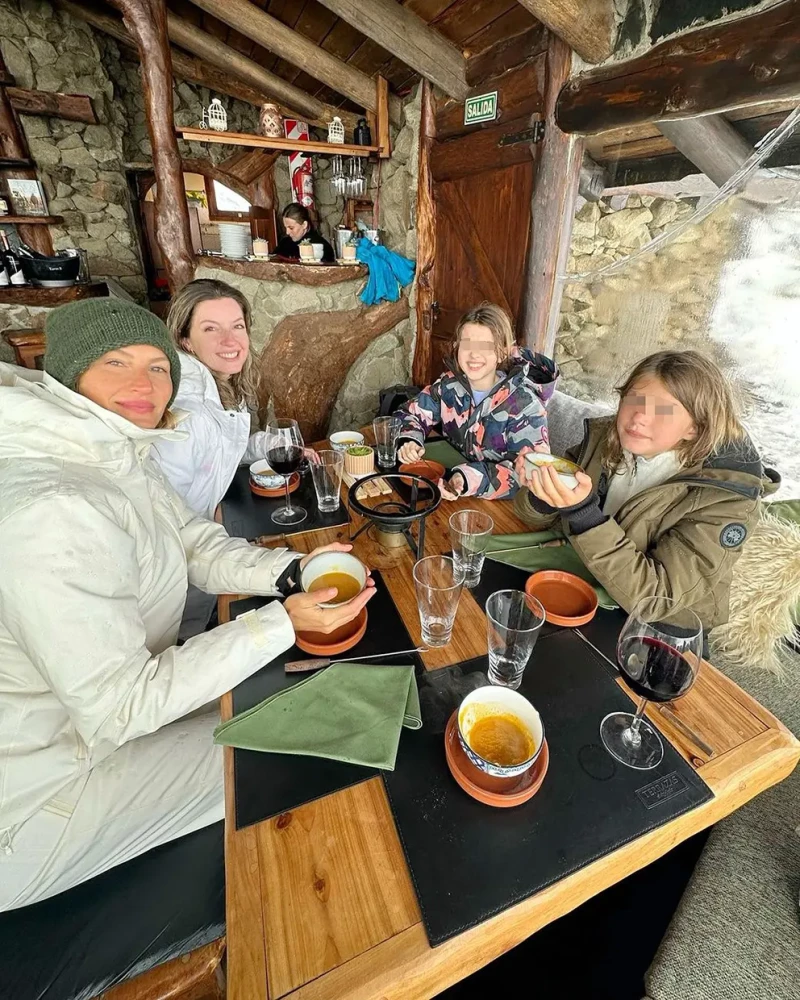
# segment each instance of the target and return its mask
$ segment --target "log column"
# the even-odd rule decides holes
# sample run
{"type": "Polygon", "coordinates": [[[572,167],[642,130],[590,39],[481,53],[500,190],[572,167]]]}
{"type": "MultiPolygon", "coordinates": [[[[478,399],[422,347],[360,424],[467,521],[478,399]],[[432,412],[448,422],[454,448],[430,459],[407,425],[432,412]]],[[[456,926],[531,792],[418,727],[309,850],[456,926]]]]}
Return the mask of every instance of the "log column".
{"type": "Polygon", "coordinates": [[[155,223],[156,239],[164,260],[171,291],[176,292],[193,278],[195,266],[181,160],[174,129],[173,108],[173,81],[170,49],[164,0],[109,0],[122,14],[125,26],[135,42],[139,53],[143,91],[157,186],[155,201],[155,223]]]}
{"type": "Polygon", "coordinates": [[[553,350],[562,294],[562,285],[558,280],[558,274],[564,271],[568,257],[583,151],[583,140],[561,132],[555,121],[555,108],[559,93],[569,76],[572,51],[561,39],[553,35],[549,42],[546,60],[546,79],[544,101],[545,132],[540,153],[532,200],[531,227],[522,327],[526,345],[549,354],[553,350]]]}
{"type": "Polygon", "coordinates": [[[436,132],[434,102],[431,84],[424,79],[422,84],[417,205],[416,211],[417,249],[417,270],[416,313],[417,329],[413,367],[413,379],[416,384],[425,385],[429,381],[432,355],[432,331],[435,311],[433,278],[436,254],[436,232],[434,194],[430,163],[431,152],[436,132]]]}
{"type": "MultiPolygon", "coordinates": [[[[14,82],[7,70],[0,52],[0,157],[13,160],[30,160],[30,153],[21,123],[8,95],[8,85],[14,82]]],[[[53,253],[52,241],[48,226],[37,224],[31,225],[17,224],[17,231],[20,239],[33,249],[48,255],[53,253]]],[[[37,175],[35,170],[28,168],[4,171],[5,178],[36,179],[37,175]]]]}

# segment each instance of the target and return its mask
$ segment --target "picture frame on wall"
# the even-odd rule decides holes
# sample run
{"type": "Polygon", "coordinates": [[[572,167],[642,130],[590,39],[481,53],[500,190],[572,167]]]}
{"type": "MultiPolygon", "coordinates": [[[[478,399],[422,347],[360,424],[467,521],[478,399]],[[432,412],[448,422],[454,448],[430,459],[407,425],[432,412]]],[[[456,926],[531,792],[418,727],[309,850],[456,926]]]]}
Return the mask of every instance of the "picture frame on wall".
{"type": "Polygon", "coordinates": [[[48,212],[47,202],[43,186],[38,180],[30,179],[18,179],[10,178],[6,181],[14,212],[14,214],[22,216],[46,216],[48,212]]]}

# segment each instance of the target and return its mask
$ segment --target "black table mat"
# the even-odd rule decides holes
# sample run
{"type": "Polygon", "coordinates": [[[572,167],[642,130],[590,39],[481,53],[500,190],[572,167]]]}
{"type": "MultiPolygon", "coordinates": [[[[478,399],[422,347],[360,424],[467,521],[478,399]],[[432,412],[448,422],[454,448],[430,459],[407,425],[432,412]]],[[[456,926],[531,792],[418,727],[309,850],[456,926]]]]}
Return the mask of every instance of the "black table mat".
{"type": "Polygon", "coordinates": [[[349,523],[349,514],[343,502],[335,513],[323,513],[319,511],[310,471],[306,468],[301,474],[301,481],[297,490],[290,495],[292,505],[304,508],[307,516],[301,523],[282,525],[272,521],[272,514],[285,505],[285,493],[279,498],[273,499],[256,496],[249,487],[249,467],[243,466],[238,469],[230,486],[221,503],[223,525],[231,536],[253,539],[260,535],[281,534],[288,535],[333,527],[349,523]]]}
{"type": "MultiPolygon", "coordinates": [[[[241,828],[298,807],[303,804],[375,776],[379,772],[372,768],[314,757],[259,752],[235,748],[234,753],[234,779],[236,826],[241,828]]],[[[408,649],[414,645],[379,573],[373,571],[377,592],[368,605],[369,617],[366,635],[353,649],[342,655],[357,661],[359,656],[408,649]]],[[[305,674],[284,674],[284,664],[292,660],[309,658],[309,654],[293,646],[236,687],[233,692],[233,712],[238,714],[251,708],[265,699],[309,676],[305,674]]],[[[270,602],[262,598],[252,598],[231,604],[231,618],[270,602]]],[[[402,662],[414,662],[420,671],[421,665],[417,655],[403,655],[402,662]]],[[[400,753],[407,731],[402,731],[400,753]]]]}
{"type": "Polygon", "coordinates": [[[445,722],[466,691],[481,684],[487,665],[484,657],[419,678],[423,728],[405,736],[395,771],[383,775],[395,821],[418,897],[429,941],[434,946],[485,920],[634,839],[709,800],[713,794],[695,772],[666,741],[663,764],[649,771],[637,771],[616,762],[603,747],[598,732],[603,717],[612,711],[631,711],[633,704],[615,682],[612,667],[570,629],[541,636],[524,676],[521,690],[542,714],[551,761],[542,789],[527,803],[507,810],[482,805],[463,792],[448,771],[443,744],[445,722]]]}

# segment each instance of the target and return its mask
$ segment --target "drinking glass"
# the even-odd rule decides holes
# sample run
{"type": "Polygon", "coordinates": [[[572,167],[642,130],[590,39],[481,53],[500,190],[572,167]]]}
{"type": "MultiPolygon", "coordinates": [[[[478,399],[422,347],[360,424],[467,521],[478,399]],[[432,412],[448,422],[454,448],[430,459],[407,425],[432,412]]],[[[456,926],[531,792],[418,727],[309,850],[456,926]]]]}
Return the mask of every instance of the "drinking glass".
{"type": "Polygon", "coordinates": [[[667,702],[683,696],[693,684],[702,659],[703,629],[699,618],[692,612],[682,608],[671,598],[645,598],[633,608],[619,636],[617,647],[617,658],[624,681],[641,698],[635,714],[619,712],[610,714],[603,719],[600,729],[602,742],[611,755],[629,767],[644,770],[656,767],[663,758],[663,744],[657,731],[642,717],[648,701],[667,702]]]}
{"type": "Polygon", "coordinates": [[[306,511],[301,507],[292,507],[289,490],[289,482],[292,475],[299,467],[304,457],[304,442],[297,421],[291,419],[284,418],[275,420],[266,427],[266,456],[271,468],[285,478],[286,499],[284,507],[272,515],[272,521],[284,525],[300,523],[307,517],[306,511]]]}
{"type": "Polygon", "coordinates": [[[464,574],[451,557],[435,555],[420,559],[414,566],[413,573],[422,633],[422,642],[429,647],[438,647],[447,645],[451,640],[454,623],[464,581],[464,574]]]}
{"type": "Polygon", "coordinates": [[[545,611],[540,602],[523,591],[513,590],[502,590],[491,594],[486,603],[489,664],[488,678],[490,683],[515,689],[520,687],[525,668],[529,660],[545,620],[545,611]]]}
{"type": "Polygon", "coordinates": [[[394,466],[396,458],[396,443],[399,435],[401,424],[400,418],[396,415],[376,417],[373,421],[373,429],[375,438],[378,464],[380,467],[387,468],[394,466]]]}
{"type": "Polygon", "coordinates": [[[485,557],[486,549],[494,527],[493,519],[487,514],[471,509],[455,512],[449,519],[450,535],[453,557],[457,566],[462,568],[465,574],[464,585],[468,588],[476,586],[479,582],[485,557]]]}
{"type": "Polygon", "coordinates": [[[313,454],[310,464],[311,472],[317,498],[318,507],[321,512],[332,512],[338,510],[340,503],[340,495],[344,464],[344,454],[334,450],[321,450],[313,454]]]}

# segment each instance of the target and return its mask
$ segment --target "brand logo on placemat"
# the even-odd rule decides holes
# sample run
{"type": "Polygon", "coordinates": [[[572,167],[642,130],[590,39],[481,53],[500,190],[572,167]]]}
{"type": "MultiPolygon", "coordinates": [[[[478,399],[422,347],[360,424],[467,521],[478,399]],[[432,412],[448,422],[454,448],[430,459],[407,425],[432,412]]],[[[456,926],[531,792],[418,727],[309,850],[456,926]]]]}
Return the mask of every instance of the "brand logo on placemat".
{"type": "Polygon", "coordinates": [[[688,787],[682,776],[677,772],[672,772],[637,790],[636,795],[648,810],[667,801],[684,791],[688,787]]]}

